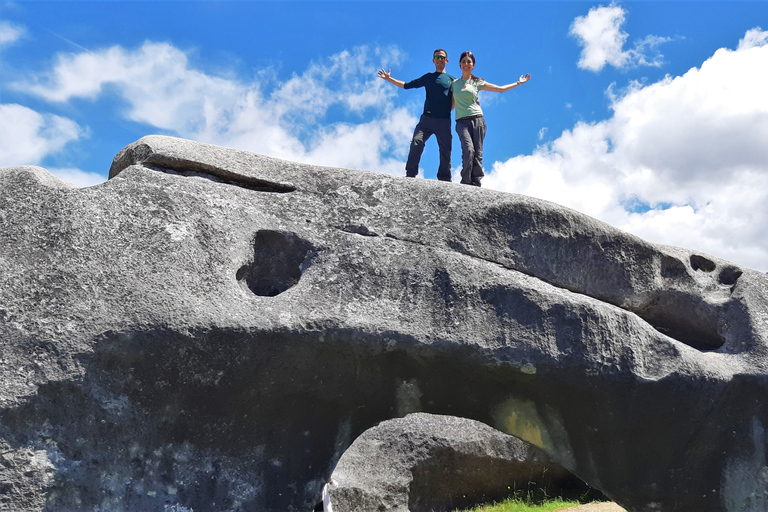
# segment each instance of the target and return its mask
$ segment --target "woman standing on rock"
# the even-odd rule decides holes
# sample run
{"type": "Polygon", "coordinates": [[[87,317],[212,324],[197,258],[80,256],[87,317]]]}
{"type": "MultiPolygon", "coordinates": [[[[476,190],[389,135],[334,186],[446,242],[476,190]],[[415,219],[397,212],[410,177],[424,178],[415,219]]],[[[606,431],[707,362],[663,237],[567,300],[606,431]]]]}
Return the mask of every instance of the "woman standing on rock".
{"type": "Polygon", "coordinates": [[[483,143],[486,131],[486,124],[484,120],[483,113],[478,101],[478,95],[481,90],[501,93],[512,89],[528,81],[532,75],[527,74],[520,77],[517,82],[501,86],[495,85],[473,75],[472,71],[475,65],[475,58],[471,51],[464,51],[460,57],[460,65],[462,72],[462,77],[454,81],[451,86],[456,114],[456,130],[462,147],[462,160],[461,183],[480,187],[480,181],[484,174],[482,164],[482,157],[483,143]]]}

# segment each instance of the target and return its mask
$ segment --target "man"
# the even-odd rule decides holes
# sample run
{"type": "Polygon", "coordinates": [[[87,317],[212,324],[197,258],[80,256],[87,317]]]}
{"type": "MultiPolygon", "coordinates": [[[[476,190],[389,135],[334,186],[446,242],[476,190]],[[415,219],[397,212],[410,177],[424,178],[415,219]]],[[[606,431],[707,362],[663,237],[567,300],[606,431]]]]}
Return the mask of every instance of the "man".
{"type": "Polygon", "coordinates": [[[424,149],[424,145],[431,135],[435,134],[438,144],[440,159],[437,178],[443,181],[451,181],[451,159],[452,139],[450,118],[452,107],[452,101],[451,82],[456,79],[444,71],[448,62],[446,50],[438,49],[433,52],[433,62],[435,66],[435,72],[429,73],[407,83],[390,77],[391,70],[380,69],[377,73],[379,77],[403,89],[407,89],[424,87],[426,92],[424,110],[416,127],[411,141],[409,153],[405,168],[407,177],[415,177],[418,173],[419,162],[424,149]]]}

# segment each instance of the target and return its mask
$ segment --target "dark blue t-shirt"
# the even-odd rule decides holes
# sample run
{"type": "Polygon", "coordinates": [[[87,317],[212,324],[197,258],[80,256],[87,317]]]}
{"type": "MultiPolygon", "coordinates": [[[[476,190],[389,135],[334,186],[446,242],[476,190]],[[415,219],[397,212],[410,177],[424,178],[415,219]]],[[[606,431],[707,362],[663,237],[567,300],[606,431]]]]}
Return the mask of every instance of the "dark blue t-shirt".
{"type": "Polygon", "coordinates": [[[426,97],[423,114],[435,118],[445,118],[450,119],[452,106],[452,101],[451,83],[456,79],[447,73],[441,73],[437,71],[425,74],[421,77],[404,84],[404,89],[424,87],[426,90],[426,97]]]}

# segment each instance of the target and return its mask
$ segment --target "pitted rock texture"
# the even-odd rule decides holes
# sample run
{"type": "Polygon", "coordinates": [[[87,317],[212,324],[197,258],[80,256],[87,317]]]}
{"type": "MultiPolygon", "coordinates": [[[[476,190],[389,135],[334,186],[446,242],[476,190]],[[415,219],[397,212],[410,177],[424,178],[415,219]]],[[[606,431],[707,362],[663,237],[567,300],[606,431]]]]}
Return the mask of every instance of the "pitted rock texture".
{"type": "Polygon", "coordinates": [[[531,445],[474,420],[422,413],[412,413],[401,419],[388,420],[364,432],[344,453],[332,474],[339,487],[331,491],[334,512],[421,512],[448,511],[469,508],[477,504],[503,500],[516,492],[529,493],[545,492],[550,496],[566,496],[575,499],[585,496],[600,496],[584,483],[531,445]]]}
{"type": "Polygon", "coordinates": [[[0,506],[5,510],[84,510],[305,511],[311,508],[343,452],[359,434],[382,421],[417,411],[475,419],[525,440],[630,511],[762,511],[768,509],[768,381],[766,377],[766,275],[687,249],[651,244],[577,212],[534,198],[433,181],[399,179],[376,173],[305,165],[168,137],[149,136],[117,154],[107,182],[87,189],[72,188],[36,166],[0,169],[0,506]]]}

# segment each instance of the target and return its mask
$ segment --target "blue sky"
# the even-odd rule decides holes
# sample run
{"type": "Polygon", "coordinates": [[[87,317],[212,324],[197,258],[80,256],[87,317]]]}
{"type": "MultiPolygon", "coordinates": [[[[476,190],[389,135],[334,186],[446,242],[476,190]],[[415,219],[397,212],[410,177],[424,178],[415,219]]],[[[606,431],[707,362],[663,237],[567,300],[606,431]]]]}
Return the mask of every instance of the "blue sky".
{"type": "MultiPolygon", "coordinates": [[[[238,148],[291,160],[402,175],[408,144],[424,101],[423,90],[401,90],[375,77],[380,66],[391,70],[394,77],[408,81],[434,69],[430,58],[435,47],[448,50],[447,71],[457,77],[459,53],[470,49],[477,57],[475,73],[498,85],[514,82],[523,73],[532,73],[532,81],[506,93],[480,93],[488,127],[485,149],[485,187],[535,196],[569,206],[652,241],[696,249],[765,271],[768,266],[768,113],[768,2],[665,1],[593,2],[568,1],[510,2],[408,1],[311,2],[204,1],[0,1],[0,167],[36,164],[80,187],[103,182],[116,152],[145,134],[160,133],[238,148]]],[[[438,147],[431,138],[422,160],[423,178],[435,179],[438,147]]],[[[459,144],[454,139],[453,168],[457,172],[461,161],[459,144]]]]}

